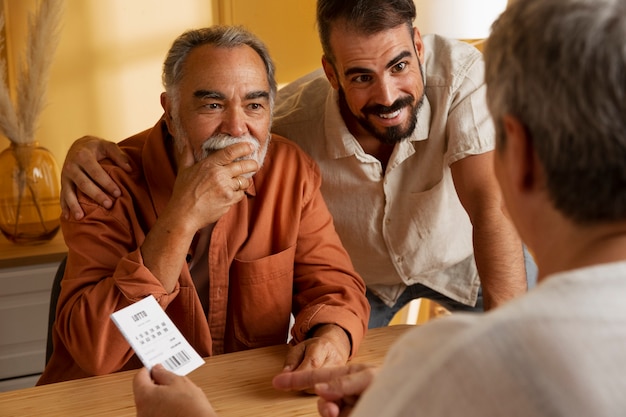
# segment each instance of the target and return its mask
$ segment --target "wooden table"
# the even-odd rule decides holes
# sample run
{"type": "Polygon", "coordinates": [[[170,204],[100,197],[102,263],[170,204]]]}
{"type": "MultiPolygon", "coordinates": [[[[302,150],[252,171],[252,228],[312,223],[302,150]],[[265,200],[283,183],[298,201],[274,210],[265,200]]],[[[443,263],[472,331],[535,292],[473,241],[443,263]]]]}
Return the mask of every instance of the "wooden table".
{"type": "MultiPolygon", "coordinates": [[[[275,390],[271,386],[271,378],[281,371],[287,346],[280,345],[206,358],[206,364],[192,372],[189,377],[202,388],[221,417],[236,416],[317,416],[316,396],[275,390]]],[[[0,393],[0,416],[136,416],[132,390],[132,379],[137,371],[127,371],[113,374],[0,393]]],[[[402,334],[414,326],[398,325],[369,330],[353,362],[381,364],[390,345],[402,334]]]]}

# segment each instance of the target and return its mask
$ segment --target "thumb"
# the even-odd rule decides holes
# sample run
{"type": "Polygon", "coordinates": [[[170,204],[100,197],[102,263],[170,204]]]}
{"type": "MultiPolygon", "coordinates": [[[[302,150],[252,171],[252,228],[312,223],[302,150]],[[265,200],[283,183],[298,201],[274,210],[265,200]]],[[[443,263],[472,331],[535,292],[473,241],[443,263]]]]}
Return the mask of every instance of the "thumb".
{"type": "Polygon", "coordinates": [[[160,363],[152,368],[151,373],[152,378],[156,384],[161,385],[171,385],[174,381],[177,375],[173,373],[164,368],[160,363]]]}
{"type": "Polygon", "coordinates": [[[301,363],[303,359],[305,352],[305,343],[300,343],[294,346],[292,345],[289,346],[288,351],[286,355],[283,367],[283,371],[287,372],[295,370],[301,363]]]}
{"type": "Polygon", "coordinates": [[[140,387],[142,387],[152,385],[152,382],[149,371],[144,367],[139,370],[135,376],[133,380],[133,387],[136,392],[140,387]]]}

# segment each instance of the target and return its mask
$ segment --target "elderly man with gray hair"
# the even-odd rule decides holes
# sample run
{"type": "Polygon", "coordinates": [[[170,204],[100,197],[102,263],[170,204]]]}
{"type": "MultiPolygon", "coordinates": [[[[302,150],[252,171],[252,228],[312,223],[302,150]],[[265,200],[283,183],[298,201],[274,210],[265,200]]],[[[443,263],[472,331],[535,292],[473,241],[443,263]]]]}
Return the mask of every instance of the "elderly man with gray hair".
{"type": "Polygon", "coordinates": [[[357,349],[367,327],[369,309],[363,281],[356,272],[334,229],[333,221],[320,192],[321,175],[315,162],[293,143],[269,132],[276,89],[274,66],[264,45],[253,35],[242,28],[217,26],[183,33],[173,44],[164,63],[163,76],[165,90],[160,99],[165,113],[153,127],[120,143],[132,165],[132,174],[106,160],[104,167],[123,193],[110,208],[104,208],[82,193],[79,200],[86,214],[82,219],[62,219],[62,226],[69,253],[53,331],[54,352],[38,384],[61,381],[140,367],[141,363],[109,317],[114,312],[152,294],[201,357],[288,342],[291,315],[296,318],[291,330],[291,348],[285,361],[286,370],[344,364],[357,349]]]}

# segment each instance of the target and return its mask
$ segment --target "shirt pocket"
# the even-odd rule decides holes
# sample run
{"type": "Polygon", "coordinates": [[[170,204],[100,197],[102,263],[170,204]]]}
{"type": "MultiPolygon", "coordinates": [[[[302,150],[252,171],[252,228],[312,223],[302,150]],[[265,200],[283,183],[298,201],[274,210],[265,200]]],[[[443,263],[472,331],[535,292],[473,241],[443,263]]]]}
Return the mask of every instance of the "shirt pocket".
{"type": "Polygon", "coordinates": [[[406,234],[403,242],[409,243],[405,246],[396,248],[397,252],[412,261],[403,272],[409,277],[430,275],[463,261],[472,253],[472,226],[468,216],[459,199],[451,176],[444,176],[441,181],[424,191],[409,194],[404,202],[406,212],[411,212],[411,221],[397,232],[406,234]]]}
{"type": "Polygon", "coordinates": [[[246,347],[252,348],[286,343],[288,335],[292,303],[294,263],[296,245],[294,245],[284,250],[269,256],[249,261],[234,259],[230,272],[230,298],[235,339],[246,347]]]}

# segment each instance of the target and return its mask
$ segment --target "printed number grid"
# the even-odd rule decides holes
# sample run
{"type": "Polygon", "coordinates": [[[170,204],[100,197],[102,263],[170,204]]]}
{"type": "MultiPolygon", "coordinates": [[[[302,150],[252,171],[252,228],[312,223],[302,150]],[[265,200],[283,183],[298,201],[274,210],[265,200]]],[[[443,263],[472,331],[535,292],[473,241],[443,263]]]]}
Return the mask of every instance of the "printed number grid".
{"type": "MultiPolygon", "coordinates": [[[[162,322],[150,328],[144,330],[135,336],[135,340],[142,346],[147,346],[167,336],[170,330],[165,322],[162,322]]],[[[168,370],[173,371],[190,362],[191,358],[189,354],[185,350],[181,350],[164,361],[163,364],[168,370]]]]}

